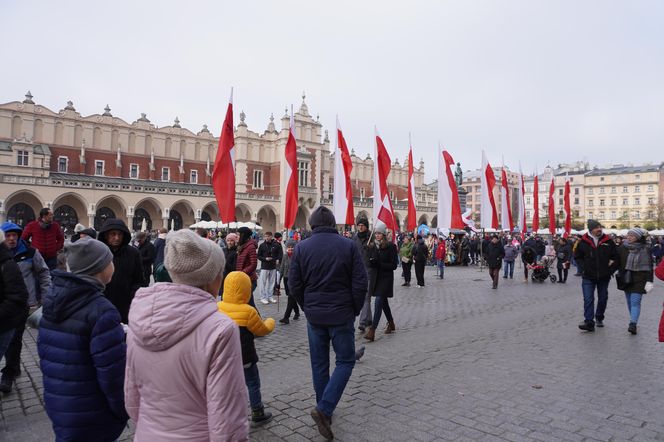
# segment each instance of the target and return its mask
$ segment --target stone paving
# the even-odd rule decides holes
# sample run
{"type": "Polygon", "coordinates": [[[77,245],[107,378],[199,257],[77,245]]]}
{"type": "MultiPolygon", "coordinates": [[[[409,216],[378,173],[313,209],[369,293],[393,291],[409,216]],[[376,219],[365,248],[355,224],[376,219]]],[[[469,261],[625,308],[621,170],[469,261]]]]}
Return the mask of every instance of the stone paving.
{"type": "MultiPolygon", "coordinates": [[[[491,290],[487,272],[472,268],[447,268],[445,281],[434,280],[434,268],[427,269],[427,288],[398,288],[391,303],[398,332],[388,336],[379,331],[375,342],[367,344],[365,357],[358,363],[334,417],[333,428],[337,441],[360,441],[496,440],[501,441],[664,440],[664,344],[657,343],[657,328],[664,291],[664,285],[657,283],[654,291],[644,297],[638,336],[630,336],[626,330],[629,321],[623,294],[611,286],[605,328],[586,334],[575,327],[582,318],[580,279],[571,275],[567,285],[523,283],[522,279],[501,280],[498,290],[491,290]]],[[[322,441],[308,413],[314,404],[306,335],[306,321],[301,320],[278,326],[272,335],[257,340],[264,401],[276,417],[262,428],[252,429],[251,440],[270,441],[322,441]]],[[[51,440],[53,436],[49,421],[43,410],[41,380],[35,346],[36,331],[28,331],[24,338],[26,345],[23,355],[24,372],[15,391],[0,400],[0,441],[21,442],[51,440]]],[[[276,305],[259,305],[262,315],[280,318],[276,305]]],[[[131,440],[131,424],[121,440],[131,440]]]]}

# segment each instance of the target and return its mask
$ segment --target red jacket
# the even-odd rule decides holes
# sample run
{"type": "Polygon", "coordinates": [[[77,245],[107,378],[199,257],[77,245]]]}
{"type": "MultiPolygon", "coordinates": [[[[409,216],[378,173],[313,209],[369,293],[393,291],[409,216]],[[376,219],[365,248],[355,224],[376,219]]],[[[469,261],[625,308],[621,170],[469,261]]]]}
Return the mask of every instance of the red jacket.
{"type": "Polygon", "coordinates": [[[443,241],[439,243],[437,249],[436,247],[435,258],[438,260],[444,260],[446,256],[446,246],[444,241],[443,241]]]}
{"type": "Polygon", "coordinates": [[[39,251],[44,258],[48,259],[57,257],[58,252],[63,248],[64,242],[64,236],[59,224],[53,221],[47,229],[42,228],[39,221],[35,220],[27,224],[22,234],[22,238],[27,242],[31,242],[31,246],[39,251]]]}
{"type": "Polygon", "coordinates": [[[664,259],[662,259],[657,267],[656,266],[655,274],[660,280],[664,280],[664,259]]]}
{"type": "Polygon", "coordinates": [[[238,252],[236,264],[236,270],[246,273],[251,279],[253,281],[257,280],[257,275],[256,271],[257,265],[257,245],[256,240],[250,239],[238,249],[238,252]]]}

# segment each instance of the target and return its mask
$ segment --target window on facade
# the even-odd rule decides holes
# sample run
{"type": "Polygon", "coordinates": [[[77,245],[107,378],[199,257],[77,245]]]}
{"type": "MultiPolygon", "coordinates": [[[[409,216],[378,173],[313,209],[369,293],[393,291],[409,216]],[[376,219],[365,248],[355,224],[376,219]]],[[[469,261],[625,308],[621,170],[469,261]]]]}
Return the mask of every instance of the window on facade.
{"type": "Polygon", "coordinates": [[[649,197],[648,200],[648,204],[651,205],[655,204],[655,200],[654,197],[649,197]]]}
{"type": "Polygon", "coordinates": [[[190,183],[195,184],[199,183],[198,182],[198,171],[196,170],[191,170],[190,173],[190,183]]]}
{"type": "Polygon", "coordinates": [[[29,152],[24,150],[18,150],[17,153],[17,165],[20,166],[28,166],[29,164],[29,152]]]}
{"type": "Polygon", "coordinates": [[[611,193],[614,194],[618,191],[617,190],[615,186],[612,186],[611,189],[611,193]]]}
{"type": "Polygon", "coordinates": [[[654,217],[654,212],[652,211],[648,211],[647,215],[648,219],[653,219],[654,217]]]}
{"type": "Polygon", "coordinates": [[[604,199],[600,199],[599,201],[599,205],[602,206],[606,205],[605,204],[605,200],[604,199]]]}
{"type": "Polygon", "coordinates": [[[574,181],[574,177],[570,177],[569,179],[570,183],[574,181]]]}
{"type": "Polygon", "coordinates": [[[616,219],[616,213],[615,211],[611,211],[610,215],[611,217],[611,219],[616,219]]]}
{"type": "Polygon", "coordinates": [[[68,158],[66,157],[62,156],[58,157],[58,172],[63,173],[67,173],[68,169],[68,158]]]}
{"type": "Polygon", "coordinates": [[[616,206],[617,204],[617,200],[614,198],[611,199],[611,204],[612,206],[616,206]]]}
{"type": "Polygon", "coordinates": [[[310,187],[309,180],[309,162],[303,161],[298,161],[298,180],[299,186],[310,187]]]}
{"type": "Polygon", "coordinates": [[[640,186],[638,185],[636,185],[634,191],[636,192],[634,193],[639,193],[640,191],[640,186]]]}
{"type": "Polygon", "coordinates": [[[590,211],[588,213],[588,218],[590,218],[590,219],[594,218],[594,212],[590,211]]]}
{"type": "Polygon", "coordinates": [[[95,160],[95,175],[102,176],[104,176],[105,168],[105,164],[104,160],[95,160]]]}
{"type": "Polygon", "coordinates": [[[528,211],[526,211],[526,218],[529,218],[527,219],[531,218],[531,213],[528,209],[528,211]]]}
{"type": "Polygon", "coordinates": [[[636,181],[640,181],[641,178],[639,174],[637,174],[636,176],[635,174],[635,179],[636,181]]]}
{"type": "Polygon", "coordinates": [[[603,211],[600,211],[598,215],[599,220],[600,219],[604,219],[605,217],[605,215],[603,211]]]}
{"type": "Polygon", "coordinates": [[[467,195],[467,198],[466,199],[468,202],[472,202],[472,195],[467,195]]]}
{"type": "Polygon", "coordinates": [[[526,204],[530,204],[531,202],[531,197],[526,197],[526,204]]]}
{"type": "Polygon", "coordinates": [[[640,219],[640,212],[636,211],[635,213],[634,211],[634,219],[640,219]]]}
{"type": "Polygon", "coordinates": [[[628,198],[623,198],[622,200],[622,204],[624,205],[628,205],[628,198]]]}
{"type": "Polygon", "coordinates": [[[263,181],[263,171],[261,170],[254,170],[253,175],[253,188],[256,189],[262,189],[264,188],[263,181]]]}
{"type": "Polygon", "coordinates": [[[600,181],[603,182],[604,181],[604,177],[600,177],[600,181]]]}
{"type": "Polygon", "coordinates": [[[594,190],[593,188],[589,188],[587,192],[590,195],[594,194],[594,190]]]}
{"type": "Polygon", "coordinates": [[[574,215],[575,217],[579,217],[580,215],[580,211],[578,210],[574,210],[574,215]]]}
{"type": "Polygon", "coordinates": [[[579,201],[581,200],[578,198],[574,198],[574,204],[577,205],[581,203],[579,201]]]}
{"type": "Polygon", "coordinates": [[[602,194],[606,193],[605,192],[605,188],[604,187],[600,187],[599,193],[602,194]]]}
{"type": "Polygon", "coordinates": [[[628,211],[623,211],[622,217],[623,216],[625,218],[629,218],[629,214],[628,211]]]}
{"type": "Polygon", "coordinates": [[[390,195],[390,199],[393,200],[394,200],[394,195],[393,191],[390,191],[389,193],[390,195]]]}
{"type": "Polygon", "coordinates": [[[365,195],[365,191],[364,187],[361,187],[360,190],[360,198],[363,199],[364,199],[365,195]]]}
{"type": "Polygon", "coordinates": [[[559,189],[559,195],[562,196],[563,196],[563,189],[559,189]]]}
{"type": "Polygon", "coordinates": [[[650,192],[654,191],[653,185],[648,185],[647,187],[647,191],[650,192]]]}
{"type": "Polygon", "coordinates": [[[589,200],[588,201],[588,206],[592,206],[594,205],[594,201],[595,200],[591,199],[589,200]]]}
{"type": "Polygon", "coordinates": [[[168,167],[162,167],[161,180],[164,181],[170,181],[170,168],[168,167]]]}
{"type": "Polygon", "coordinates": [[[134,163],[131,163],[130,166],[129,174],[129,178],[136,179],[138,179],[139,175],[139,168],[138,164],[134,163]]]}
{"type": "Polygon", "coordinates": [[[579,193],[579,189],[578,187],[574,189],[574,193],[575,195],[579,195],[580,191],[579,193]]]}
{"type": "Polygon", "coordinates": [[[481,186],[475,186],[475,191],[477,192],[481,192],[481,186]]]}
{"type": "Polygon", "coordinates": [[[561,198],[559,198],[559,205],[562,206],[563,204],[563,199],[561,198]]]}
{"type": "Polygon", "coordinates": [[[635,205],[640,205],[640,198],[638,197],[636,197],[634,201],[635,205]]]}

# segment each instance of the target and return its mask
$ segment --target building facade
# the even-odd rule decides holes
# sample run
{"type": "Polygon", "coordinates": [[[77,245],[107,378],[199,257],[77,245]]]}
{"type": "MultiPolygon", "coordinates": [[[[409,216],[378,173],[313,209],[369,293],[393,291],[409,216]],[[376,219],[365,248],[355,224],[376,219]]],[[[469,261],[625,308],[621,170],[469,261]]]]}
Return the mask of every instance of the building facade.
{"type": "MultiPolygon", "coordinates": [[[[133,230],[139,230],[145,221],[149,229],[163,227],[179,229],[201,220],[218,220],[218,210],[210,182],[219,139],[204,125],[197,133],[182,127],[177,117],[172,125],[160,127],[152,123],[145,113],[131,123],[113,115],[108,105],[100,114],[82,116],[70,101],[58,113],[36,103],[29,91],[24,100],[0,104],[0,220],[10,220],[23,224],[34,218],[41,207],[51,207],[59,221],[69,229],[78,222],[99,228],[106,218],[122,218],[133,230]]],[[[285,151],[290,115],[286,112],[277,124],[271,115],[264,131],[256,133],[247,127],[243,111],[235,128],[236,163],[236,220],[258,222],[267,230],[283,229],[285,151]]],[[[329,137],[319,120],[312,117],[303,96],[302,104],[294,116],[297,146],[299,190],[299,206],[295,227],[306,228],[309,215],[317,205],[332,206],[333,166],[329,137]]],[[[368,155],[364,160],[353,154],[353,179],[356,213],[372,218],[372,193],[373,161],[368,155]]],[[[398,224],[403,224],[407,211],[407,167],[395,160],[389,184],[398,224]]],[[[435,215],[435,206],[418,203],[418,210],[426,220],[435,215]]],[[[421,161],[415,173],[416,186],[423,186],[424,165],[421,161]]]]}

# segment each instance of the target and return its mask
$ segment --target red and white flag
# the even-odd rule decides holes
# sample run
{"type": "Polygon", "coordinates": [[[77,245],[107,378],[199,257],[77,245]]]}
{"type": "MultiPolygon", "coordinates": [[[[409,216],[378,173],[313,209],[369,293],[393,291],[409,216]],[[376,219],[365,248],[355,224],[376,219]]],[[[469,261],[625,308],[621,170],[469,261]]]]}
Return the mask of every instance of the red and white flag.
{"type": "Polygon", "coordinates": [[[233,117],[233,93],[231,88],[231,93],[225,119],[223,123],[212,175],[212,185],[219,210],[220,219],[224,223],[229,223],[235,221],[235,153],[234,140],[233,117]]]}
{"type": "Polygon", "coordinates": [[[510,197],[508,181],[506,172],[504,164],[503,164],[501,172],[501,226],[502,230],[508,230],[508,228],[511,233],[513,231],[514,227],[510,204],[510,197]]]}
{"type": "Polygon", "coordinates": [[[298,186],[297,163],[297,149],[296,145],[293,107],[291,106],[291,110],[289,134],[285,148],[285,171],[286,193],[284,217],[284,228],[289,229],[294,227],[298,209],[298,186]]]}
{"type": "Polygon", "coordinates": [[[564,192],[564,210],[565,214],[564,237],[565,238],[569,237],[571,230],[571,220],[572,216],[571,211],[570,190],[570,183],[569,178],[567,175],[566,178],[564,192]]]}
{"type": "Polygon", "coordinates": [[[394,232],[396,224],[388,187],[388,177],[391,171],[391,160],[385,146],[376,129],[375,134],[375,150],[374,154],[375,162],[374,166],[373,203],[373,208],[374,226],[381,223],[394,232]]]}
{"type": "Polygon", "coordinates": [[[412,145],[411,143],[408,158],[408,201],[407,222],[406,231],[414,231],[417,226],[416,203],[416,198],[414,174],[413,158],[412,151],[412,145]]]}
{"type": "Polygon", "coordinates": [[[554,199],[555,195],[555,178],[552,174],[551,184],[550,182],[549,190],[548,205],[549,230],[550,234],[554,235],[556,230],[556,222],[555,203],[554,199]]]}
{"type": "Polygon", "coordinates": [[[352,162],[348,148],[341,129],[338,117],[337,118],[337,148],[335,153],[334,178],[333,207],[334,216],[338,224],[354,225],[355,224],[353,198],[351,180],[352,162]]]}
{"type": "Polygon", "coordinates": [[[535,173],[533,188],[533,199],[534,205],[532,225],[532,230],[535,235],[539,229],[539,184],[537,170],[535,173]]]}
{"type": "Polygon", "coordinates": [[[496,182],[495,176],[492,168],[487,159],[484,151],[482,151],[481,189],[480,223],[481,227],[484,228],[497,229],[499,224],[494,195],[494,190],[496,182]]]}
{"type": "Polygon", "coordinates": [[[518,201],[519,205],[519,222],[520,232],[525,235],[527,231],[527,225],[525,203],[525,183],[523,174],[521,164],[519,164],[519,181],[520,185],[518,201]]]}
{"type": "Polygon", "coordinates": [[[438,156],[438,204],[437,211],[438,229],[463,229],[466,224],[463,220],[461,213],[457,185],[450,167],[454,165],[454,161],[448,151],[439,149],[438,156]]]}

